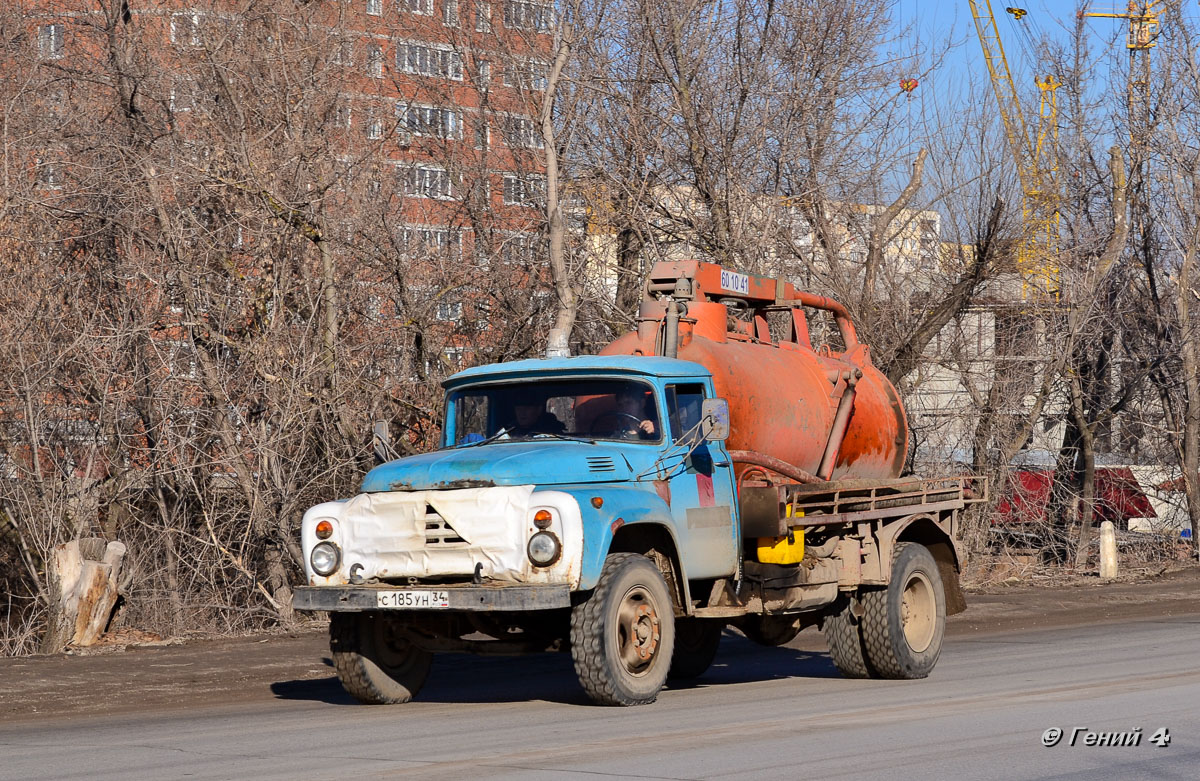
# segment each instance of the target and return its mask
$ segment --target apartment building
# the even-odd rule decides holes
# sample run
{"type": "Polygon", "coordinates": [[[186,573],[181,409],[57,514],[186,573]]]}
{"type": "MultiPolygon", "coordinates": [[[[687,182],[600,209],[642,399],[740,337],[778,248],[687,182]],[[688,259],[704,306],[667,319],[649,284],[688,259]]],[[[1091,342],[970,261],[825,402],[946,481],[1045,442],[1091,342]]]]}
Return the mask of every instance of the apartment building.
{"type": "MultiPolygon", "coordinates": [[[[414,301],[436,298],[433,320],[452,330],[465,314],[486,331],[490,325],[486,296],[445,294],[445,288],[463,288],[455,274],[495,275],[500,268],[507,284],[537,281],[543,221],[543,144],[537,119],[546,80],[555,14],[553,3],[534,0],[321,0],[315,3],[245,3],[234,0],[139,0],[86,10],[66,0],[28,0],[23,10],[29,45],[42,72],[62,74],[39,108],[56,116],[79,111],[107,112],[123,98],[85,89],[89,77],[99,84],[129,78],[146,119],[163,136],[176,136],[180,169],[165,175],[195,183],[203,178],[261,191],[311,220],[339,257],[341,271],[364,289],[374,288],[379,271],[357,262],[367,252],[394,259],[412,301],[376,291],[359,308],[366,319],[396,317],[414,301]],[[267,138],[275,121],[288,127],[277,146],[254,148],[254,133],[267,138]],[[222,165],[241,153],[242,165],[222,165]],[[293,181],[280,177],[290,165],[293,181]]],[[[32,164],[38,186],[65,198],[81,159],[49,132],[32,164]]],[[[249,252],[262,230],[229,213],[219,229],[209,213],[196,232],[225,230],[230,246],[249,252]]],[[[458,360],[464,345],[451,343],[444,357],[458,360]]]]}
{"type": "MultiPolygon", "coordinates": [[[[89,449],[139,450],[153,427],[171,428],[170,441],[203,440],[225,417],[236,433],[251,427],[263,392],[253,383],[294,368],[298,394],[320,373],[310,357],[336,336],[337,369],[362,415],[428,396],[438,380],[468,362],[507,357],[503,351],[533,341],[549,302],[543,276],[543,151],[538,119],[555,19],[553,4],[528,0],[325,0],[308,3],[225,0],[145,0],[100,4],[50,0],[23,0],[4,9],[3,113],[10,161],[26,166],[27,178],[14,177],[3,221],[5,267],[33,257],[46,260],[34,283],[39,292],[72,286],[74,278],[108,279],[98,265],[116,268],[101,321],[120,321],[125,332],[95,331],[85,319],[45,328],[45,346],[23,346],[27,360],[74,332],[82,342],[64,345],[113,375],[98,395],[73,383],[74,367],[30,381],[31,407],[22,412],[9,391],[0,402],[0,476],[18,477],[30,469],[29,442],[62,442],[62,470],[86,473],[89,449]],[[138,421],[129,406],[137,399],[160,406],[162,419],[138,421]],[[134,346],[122,333],[150,335],[134,346]],[[324,317],[334,307],[335,335],[324,317]],[[93,270],[73,275],[73,263],[93,270]]],[[[228,442],[207,452],[233,453],[228,442]]]]}

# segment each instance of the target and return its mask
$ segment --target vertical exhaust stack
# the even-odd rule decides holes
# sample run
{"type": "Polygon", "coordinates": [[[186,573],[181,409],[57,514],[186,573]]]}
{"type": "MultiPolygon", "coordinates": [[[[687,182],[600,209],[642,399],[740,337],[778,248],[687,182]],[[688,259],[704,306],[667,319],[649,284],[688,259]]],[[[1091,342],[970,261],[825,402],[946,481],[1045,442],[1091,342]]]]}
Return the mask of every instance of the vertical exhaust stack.
{"type": "Polygon", "coordinates": [[[665,327],[663,343],[663,356],[673,358],[678,357],[678,343],[680,314],[679,305],[675,299],[671,298],[668,302],[665,318],[665,327]]]}
{"type": "Polygon", "coordinates": [[[689,280],[685,278],[679,278],[676,282],[667,302],[664,323],[663,356],[673,358],[678,357],[679,341],[679,324],[682,317],[686,315],[687,305],[683,302],[692,298],[692,288],[689,280]]]}

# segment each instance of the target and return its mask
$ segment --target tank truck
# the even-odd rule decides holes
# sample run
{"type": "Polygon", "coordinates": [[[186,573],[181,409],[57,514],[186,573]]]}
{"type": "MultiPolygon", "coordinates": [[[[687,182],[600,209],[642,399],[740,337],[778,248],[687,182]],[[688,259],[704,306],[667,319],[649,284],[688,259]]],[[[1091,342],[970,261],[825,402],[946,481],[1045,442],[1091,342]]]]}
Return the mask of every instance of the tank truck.
{"type": "Polygon", "coordinates": [[[668,679],[700,677],[712,663],[727,625],[764,645],[784,645],[805,627],[821,627],[836,666],[846,677],[912,679],[928,676],[940,655],[946,616],[964,609],[956,528],[967,505],[985,499],[986,486],[974,477],[901,478],[908,445],[907,418],[895,388],[875,367],[844,306],[777,280],[734,272],[702,261],[657,263],[646,281],[637,327],[593,356],[525,360],[470,368],[447,378],[444,427],[439,450],[383,463],[365,475],[358,496],[311,507],[300,529],[308,584],[295,590],[294,608],[330,613],[330,649],[338,677],[349,693],[365,703],[406,703],[422,689],[435,653],[570,652],[581,686],[596,704],[633,705],[653,702],[668,679]]]}

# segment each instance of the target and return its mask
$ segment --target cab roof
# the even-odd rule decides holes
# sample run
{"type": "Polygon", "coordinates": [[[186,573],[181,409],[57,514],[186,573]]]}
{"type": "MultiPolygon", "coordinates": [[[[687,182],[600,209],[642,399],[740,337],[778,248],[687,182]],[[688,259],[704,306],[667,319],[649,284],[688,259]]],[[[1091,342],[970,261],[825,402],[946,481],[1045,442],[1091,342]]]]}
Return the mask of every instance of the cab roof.
{"type": "Polygon", "coordinates": [[[710,372],[702,365],[692,361],[655,356],[604,355],[561,358],[546,358],[530,359],[473,367],[459,372],[444,380],[443,386],[449,388],[466,382],[487,379],[506,380],[527,377],[598,375],[617,373],[622,374],[633,374],[651,377],[707,377],[710,372]]]}

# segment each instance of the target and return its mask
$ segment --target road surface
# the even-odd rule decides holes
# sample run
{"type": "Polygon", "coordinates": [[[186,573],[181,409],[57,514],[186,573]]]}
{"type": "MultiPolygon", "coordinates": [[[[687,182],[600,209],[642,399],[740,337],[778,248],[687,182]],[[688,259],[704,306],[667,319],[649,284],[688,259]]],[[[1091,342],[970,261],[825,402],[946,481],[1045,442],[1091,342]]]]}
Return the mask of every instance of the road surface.
{"type": "MultiPolygon", "coordinates": [[[[0,779],[57,780],[398,778],[467,779],[688,779],[957,778],[1195,779],[1200,759],[1200,621],[1200,613],[1016,632],[962,633],[950,636],[931,679],[911,682],[851,681],[838,677],[817,635],[808,630],[790,648],[759,648],[730,631],[712,670],[694,686],[669,688],[655,704],[628,710],[587,705],[565,655],[510,658],[440,657],[418,702],[394,707],[361,707],[345,697],[319,653],[301,671],[282,669],[263,695],[225,704],[158,704],[148,711],[126,710],[102,717],[81,713],[43,718],[34,714],[0,723],[0,779]],[[1137,746],[1086,746],[1087,733],[1138,731],[1137,746]],[[1043,733],[1053,727],[1066,732],[1058,746],[1042,746],[1043,733]],[[1160,748],[1149,741],[1161,727],[1169,730],[1170,744],[1160,748]]],[[[0,676],[20,672],[11,667],[0,667],[0,676]]]]}

